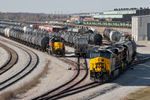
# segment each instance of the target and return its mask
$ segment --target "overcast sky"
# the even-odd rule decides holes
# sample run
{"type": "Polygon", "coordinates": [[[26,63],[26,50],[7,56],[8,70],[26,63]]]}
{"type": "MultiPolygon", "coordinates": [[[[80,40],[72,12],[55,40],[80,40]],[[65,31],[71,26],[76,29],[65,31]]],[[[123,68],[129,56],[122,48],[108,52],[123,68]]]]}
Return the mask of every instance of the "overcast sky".
{"type": "Polygon", "coordinates": [[[69,13],[86,12],[100,12],[106,10],[111,10],[115,8],[121,8],[138,7],[150,7],[150,0],[0,0],[0,11],[3,12],[26,12],[43,13],[60,13],[58,14],[65,13],[69,13]]]}

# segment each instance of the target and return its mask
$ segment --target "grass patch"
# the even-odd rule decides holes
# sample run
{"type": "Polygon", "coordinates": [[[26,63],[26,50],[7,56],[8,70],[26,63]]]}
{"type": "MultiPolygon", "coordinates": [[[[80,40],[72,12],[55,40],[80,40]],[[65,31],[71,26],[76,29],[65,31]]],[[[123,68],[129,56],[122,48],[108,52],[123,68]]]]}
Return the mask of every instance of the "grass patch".
{"type": "Polygon", "coordinates": [[[135,92],[131,93],[126,97],[120,100],[150,100],[150,86],[147,87],[142,89],[141,89],[135,92]]]}
{"type": "Polygon", "coordinates": [[[20,94],[27,92],[29,90],[34,87],[38,84],[40,83],[40,78],[44,76],[48,73],[48,68],[49,70],[48,66],[50,63],[50,62],[49,60],[46,64],[46,66],[45,66],[43,71],[40,73],[34,78],[32,78],[34,79],[29,82],[22,85],[24,86],[20,86],[22,87],[15,89],[17,90],[5,92],[0,95],[0,100],[10,100],[12,98],[17,98],[17,95],[20,94]]]}

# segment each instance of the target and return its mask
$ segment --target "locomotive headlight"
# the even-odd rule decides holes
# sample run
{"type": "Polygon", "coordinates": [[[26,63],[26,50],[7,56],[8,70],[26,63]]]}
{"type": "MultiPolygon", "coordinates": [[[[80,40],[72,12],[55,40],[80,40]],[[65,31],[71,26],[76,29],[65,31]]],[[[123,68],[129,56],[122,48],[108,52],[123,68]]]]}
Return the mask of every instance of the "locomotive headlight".
{"type": "Polygon", "coordinates": [[[106,71],[106,68],[104,68],[104,71],[106,71]]]}
{"type": "Polygon", "coordinates": [[[93,68],[92,72],[95,72],[95,68],[93,68]]]}
{"type": "Polygon", "coordinates": [[[104,61],[104,59],[100,60],[103,61],[104,61]]]}

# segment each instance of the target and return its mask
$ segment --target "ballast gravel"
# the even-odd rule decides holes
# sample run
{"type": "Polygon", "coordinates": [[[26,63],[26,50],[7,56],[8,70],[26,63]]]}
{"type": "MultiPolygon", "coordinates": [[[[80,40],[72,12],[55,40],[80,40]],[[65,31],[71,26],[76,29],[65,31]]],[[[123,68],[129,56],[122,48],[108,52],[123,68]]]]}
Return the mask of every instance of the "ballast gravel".
{"type": "MultiPolygon", "coordinates": [[[[150,70],[150,63],[148,62],[141,64],[133,67],[133,69],[129,69],[119,77],[115,80],[109,83],[106,83],[99,86],[85,91],[65,98],[62,98],[62,100],[92,100],[90,99],[97,100],[119,100],[127,95],[132,92],[150,85],[150,74],[149,76],[150,70]]],[[[27,92],[22,94],[18,94],[17,96],[19,100],[29,100],[46,92],[60,85],[68,80],[72,77],[73,73],[73,71],[71,70],[66,70],[72,65],[69,65],[61,61],[55,57],[50,56],[45,53],[39,51],[31,48],[28,49],[31,49],[32,50],[39,55],[40,61],[40,62],[37,68],[29,75],[23,79],[18,82],[10,88],[7,90],[11,90],[15,89],[28,82],[38,75],[38,73],[42,72],[42,71],[48,60],[50,61],[48,72],[47,74],[40,78],[40,80],[41,82],[36,86],[32,88],[28,91],[27,92]]],[[[137,50],[140,56],[143,57],[149,57],[150,55],[150,43],[148,42],[137,42],[137,50]]],[[[68,54],[65,54],[68,56],[73,55],[74,49],[70,48],[65,48],[68,50],[68,54]]],[[[76,58],[70,58],[72,57],[68,58],[76,61],[76,58]]],[[[89,59],[88,61],[88,67],[89,65],[89,59]]],[[[24,47],[26,47],[28,48],[27,46],[24,47]]]]}
{"type": "MultiPolygon", "coordinates": [[[[119,100],[126,96],[130,93],[142,88],[146,87],[146,86],[150,85],[150,62],[145,62],[147,63],[140,64],[133,67],[133,69],[129,69],[116,79],[113,81],[109,83],[106,83],[96,87],[74,95],[64,98],[60,99],[63,100],[92,100],[119,100]]],[[[142,58],[149,57],[150,57],[150,42],[137,42],[137,51],[142,58]]]]}
{"type": "Polygon", "coordinates": [[[6,63],[9,58],[9,54],[4,48],[0,47],[0,68],[6,63]]]}
{"type": "MultiPolygon", "coordinates": [[[[21,94],[17,94],[15,98],[11,98],[14,99],[27,100],[31,100],[31,99],[43,94],[44,93],[48,92],[50,90],[55,88],[71,79],[73,75],[74,71],[70,70],[68,72],[68,68],[73,66],[68,64],[67,64],[63,62],[57,58],[49,55],[48,54],[34,49],[18,43],[8,39],[4,38],[0,36],[0,40],[1,39],[7,40],[20,45],[33,51],[39,56],[39,63],[36,69],[34,70],[27,76],[10,87],[1,92],[2,93],[10,91],[13,91],[18,88],[31,81],[38,75],[43,71],[48,61],[50,62],[48,66],[48,73],[47,73],[43,76],[40,79],[39,77],[40,82],[36,86],[31,88],[30,90],[25,93],[21,94]]],[[[22,64],[22,63],[26,61],[23,61],[28,59],[23,55],[19,58],[24,60],[17,62],[22,64]]],[[[17,48],[13,46],[12,45],[12,49],[16,50],[18,54],[22,54],[24,53],[19,50],[17,51],[17,48]]],[[[22,67],[20,66],[19,65],[17,69],[17,66],[13,71],[18,70],[19,67],[22,67]]],[[[10,46],[9,43],[8,45],[10,46]]]]}

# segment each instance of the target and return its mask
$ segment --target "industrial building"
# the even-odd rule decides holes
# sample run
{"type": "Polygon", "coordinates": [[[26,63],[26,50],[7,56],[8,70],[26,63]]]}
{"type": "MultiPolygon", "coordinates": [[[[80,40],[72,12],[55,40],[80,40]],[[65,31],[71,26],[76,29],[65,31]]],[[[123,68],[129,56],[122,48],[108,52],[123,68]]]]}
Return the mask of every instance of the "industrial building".
{"type": "Polygon", "coordinates": [[[132,17],[132,35],[136,42],[137,41],[149,41],[150,39],[150,15],[145,15],[143,16],[136,16],[132,17]]]}
{"type": "Polygon", "coordinates": [[[138,8],[140,9],[136,8],[119,8],[121,9],[116,9],[108,11],[105,11],[101,13],[94,15],[92,16],[96,19],[99,19],[101,21],[131,21],[132,17],[133,16],[148,15],[150,14],[150,9],[148,8],[138,8]]]}

